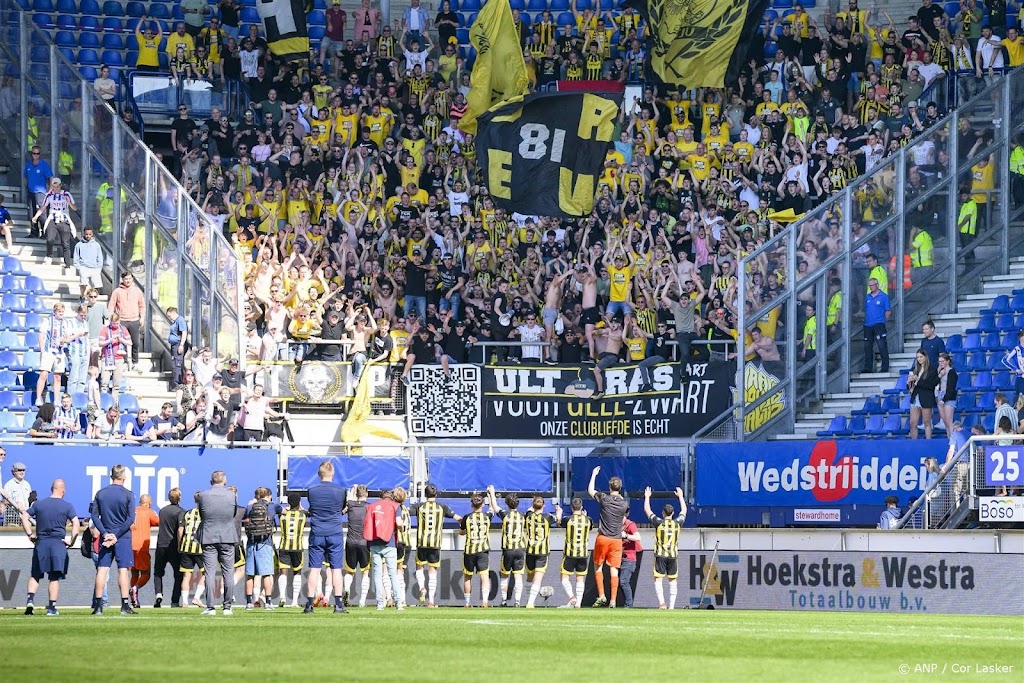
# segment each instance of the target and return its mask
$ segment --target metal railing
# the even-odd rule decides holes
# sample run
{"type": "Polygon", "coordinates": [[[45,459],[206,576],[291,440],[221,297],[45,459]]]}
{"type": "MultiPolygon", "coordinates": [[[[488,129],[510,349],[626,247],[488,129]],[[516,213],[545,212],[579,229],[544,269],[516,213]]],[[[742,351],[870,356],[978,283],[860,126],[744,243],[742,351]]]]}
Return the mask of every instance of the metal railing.
{"type": "MultiPolygon", "coordinates": [[[[83,224],[95,228],[107,255],[104,273],[115,284],[123,271],[132,271],[146,295],[145,349],[163,347],[170,324],[165,312],[168,307],[176,306],[188,323],[193,346],[210,346],[219,356],[244,358],[241,323],[243,263],[238,254],[158,158],[117,113],[104,103],[74,65],[67,61],[50,39],[13,0],[0,0],[4,28],[0,33],[0,70],[20,76],[13,82],[21,105],[16,126],[6,122],[18,141],[40,144],[54,172],[62,176],[76,198],[83,224]],[[45,50],[49,61],[42,70],[29,56],[45,50]],[[39,127],[39,135],[29,135],[30,126],[39,127]]],[[[8,145],[13,154],[12,165],[23,168],[30,145],[17,142],[8,145]]]]}
{"type": "MultiPolygon", "coordinates": [[[[893,312],[888,328],[891,354],[902,351],[904,336],[930,316],[955,311],[959,297],[982,290],[982,276],[1008,273],[1009,259],[1024,253],[1024,204],[1011,205],[1008,159],[1011,139],[1024,131],[1024,70],[1019,68],[987,85],[970,100],[916,137],[905,148],[883,161],[743,259],[738,275],[739,289],[745,294],[739,310],[739,328],[748,331],[756,325],[776,327],[780,350],[785,348],[785,377],[773,388],[750,402],[742,371],[738,383],[737,421],[766,401],[782,401],[785,411],[751,433],[736,429],[737,439],[761,438],[780,431],[791,431],[798,413],[812,408],[824,394],[847,391],[855,369],[870,365],[862,342],[863,306],[870,271],[865,254],[874,253],[887,278],[893,312]],[[980,204],[975,237],[963,243],[957,223],[960,207],[957,189],[967,186],[980,204]],[[776,297],[759,303],[759,297],[747,296],[759,282],[778,272],[783,273],[784,285],[776,297]],[[798,349],[808,330],[817,353],[801,358],[798,349]],[[820,259],[819,245],[829,237],[840,248],[820,259]],[[982,141],[972,149],[960,149],[959,142],[972,140],[975,133],[982,141]],[[806,303],[810,305],[817,325],[807,325],[806,303]]],[[[739,335],[739,367],[749,350],[749,340],[739,335]]]]}

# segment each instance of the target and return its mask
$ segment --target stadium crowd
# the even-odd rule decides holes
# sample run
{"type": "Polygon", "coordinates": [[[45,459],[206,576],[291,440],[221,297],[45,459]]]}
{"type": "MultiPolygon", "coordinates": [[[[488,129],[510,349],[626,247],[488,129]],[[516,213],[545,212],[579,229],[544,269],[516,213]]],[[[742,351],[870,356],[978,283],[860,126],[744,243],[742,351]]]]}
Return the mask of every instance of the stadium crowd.
{"type": "MultiPolygon", "coordinates": [[[[784,248],[763,251],[749,267],[747,292],[738,292],[738,264],[794,220],[812,211],[942,118],[953,91],[971,94],[998,70],[1024,61],[1024,40],[1013,27],[1003,36],[979,21],[981,4],[965,0],[955,17],[930,0],[900,30],[884,8],[861,9],[854,0],[841,12],[814,18],[798,4],[781,17],[771,12],[753,41],[737,83],[723,89],[684,90],[652,83],[645,71],[645,26],[634,10],[572,9],[573,22],[559,25],[547,10],[527,22],[513,10],[532,88],[546,91],[557,81],[602,81],[641,89],[620,111],[618,139],[608,153],[593,212],[579,220],[507,213],[494,204],[483,181],[474,136],[461,129],[472,62],[457,36],[460,18],[445,1],[434,18],[416,0],[392,26],[367,0],[349,17],[336,0],[326,14],[326,36],[303,63],[284,63],[271,54],[258,26],[237,27],[237,2],[223,0],[214,15],[191,14],[166,37],[147,17],[138,23],[139,69],[158,69],[160,48],[167,52],[175,78],[203,78],[244,87],[252,103],[231,120],[216,108],[198,121],[183,103],[171,125],[171,153],[165,159],[212,224],[236,247],[245,268],[245,377],[238,378],[236,359],[210,357],[209,349],[193,348],[184,317],[168,309],[174,412],[181,420],[203,398],[208,417],[226,389],[235,411],[267,380],[259,362],[351,359],[356,379],[369,359],[396,364],[393,393],[414,362],[592,362],[600,396],[602,370],[618,362],[734,358],[740,305],[752,313],[772,301],[792,278],[803,278],[843,248],[837,204],[802,225],[797,273],[788,273],[784,248]],[[480,342],[510,340],[517,345],[488,347],[480,342]]],[[[89,346],[101,344],[100,391],[117,391],[119,369],[138,359],[140,315],[130,310],[130,297],[119,288],[111,295],[106,344],[88,307],[89,346]]],[[[981,149],[992,133],[965,120],[962,127],[915,143],[907,177],[916,194],[953,169],[944,140],[955,133],[961,160],[981,149]]],[[[907,244],[915,278],[932,267],[934,244],[943,238],[944,204],[933,198],[909,209],[907,244]]],[[[858,189],[853,206],[853,240],[894,210],[892,167],[858,189]]],[[[877,280],[883,295],[895,288],[895,237],[890,230],[855,251],[854,270],[877,280]]],[[[992,163],[981,160],[961,198],[960,233],[967,245],[986,220],[984,206],[993,182],[992,163]]],[[[749,357],[776,363],[780,307],[746,331],[749,357]]],[[[830,339],[840,334],[841,308],[865,303],[847,300],[837,271],[829,273],[828,310],[822,312],[830,339]]],[[[82,275],[84,304],[91,300],[95,261],[78,244],[71,259],[82,275]]],[[[198,263],[209,263],[208,233],[197,229],[186,247],[198,263]]],[[[805,289],[798,330],[816,324],[812,287],[805,289]]],[[[68,239],[48,217],[47,240],[69,260],[68,239]]],[[[798,339],[800,358],[814,357],[815,335],[798,339]]],[[[87,384],[88,364],[77,363],[73,391],[87,384]]],[[[51,215],[65,206],[30,187],[39,206],[47,200],[51,215]]],[[[125,247],[138,257],[140,240],[125,247]]]]}

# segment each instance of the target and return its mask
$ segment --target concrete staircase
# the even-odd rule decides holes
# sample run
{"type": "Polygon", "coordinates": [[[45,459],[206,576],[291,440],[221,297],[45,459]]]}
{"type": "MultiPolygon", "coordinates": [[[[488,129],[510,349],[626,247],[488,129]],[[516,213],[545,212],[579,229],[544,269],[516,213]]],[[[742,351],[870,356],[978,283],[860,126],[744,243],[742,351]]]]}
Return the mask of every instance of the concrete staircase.
{"type": "MultiPolygon", "coordinates": [[[[65,268],[61,258],[47,258],[45,241],[28,237],[28,222],[27,207],[22,204],[6,203],[15,224],[12,234],[14,244],[11,255],[17,257],[26,271],[41,278],[48,289],[54,292],[45,302],[49,307],[59,301],[64,303],[71,316],[79,304],[79,290],[77,273],[74,268],[65,268]]],[[[166,400],[174,401],[174,393],[168,390],[168,377],[155,370],[151,353],[141,352],[137,367],[127,374],[127,391],[138,399],[141,406],[148,409],[154,414],[166,400]]],[[[18,189],[11,187],[0,187],[0,194],[10,197],[18,195],[18,189]]],[[[104,305],[111,288],[108,281],[101,294],[100,305],[104,305]]]]}
{"type": "MultiPolygon", "coordinates": [[[[921,336],[919,329],[905,336],[903,350],[891,354],[890,373],[857,373],[852,376],[848,392],[825,395],[812,411],[799,415],[792,434],[776,435],[775,440],[792,439],[817,439],[816,432],[827,429],[832,418],[841,415],[849,417],[852,410],[861,408],[866,399],[894,386],[899,376],[899,371],[910,367],[921,336]]],[[[964,334],[966,330],[977,325],[980,310],[988,308],[995,296],[1008,293],[1024,284],[1024,258],[1011,259],[1008,275],[986,276],[983,280],[983,293],[962,296],[956,312],[931,316],[936,326],[936,333],[944,339],[954,334],[964,334]]]]}

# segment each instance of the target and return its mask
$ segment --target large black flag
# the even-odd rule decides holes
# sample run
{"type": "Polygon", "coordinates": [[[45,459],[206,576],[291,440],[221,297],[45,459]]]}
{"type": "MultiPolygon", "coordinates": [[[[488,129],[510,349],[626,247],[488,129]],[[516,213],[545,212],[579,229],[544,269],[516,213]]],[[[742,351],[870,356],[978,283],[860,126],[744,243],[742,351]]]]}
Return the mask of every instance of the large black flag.
{"type": "Polygon", "coordinates": [[[769,0],[626,0],[625,6],[631,6],[641,14],[648,26],[647,50],[648,54],[648,67],[664,82],[689,88],[708,87],[722,87],[727,83],[736,83],[741,66],[747,57],[746,46],[757,29],[769,4],[769,0]]]}
{"type": "Polygon", "coordinates": [[[586,216],[592,209],[598,181],[602,171],[607,149],[612,142],[618,109],[617,96],[591,93],[568,93],[547,95],[530,95],[497,107],[480,116],[477,141],[477,150],[494,203],[508,211],[526,214],[571,217],[586,216]]]}

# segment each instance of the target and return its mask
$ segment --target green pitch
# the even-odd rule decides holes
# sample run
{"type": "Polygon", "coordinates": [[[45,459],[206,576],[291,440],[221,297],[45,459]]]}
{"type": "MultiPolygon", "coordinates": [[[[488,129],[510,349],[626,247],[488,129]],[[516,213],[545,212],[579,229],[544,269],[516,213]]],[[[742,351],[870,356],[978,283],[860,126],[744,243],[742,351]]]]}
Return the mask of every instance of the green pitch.
{"type": "Polygon", "coordinates": [[[948,680],[1024,681],[1024,618],[791,612],[606,610],[411,608],[404,612],[351,609],[351,615],[335,615],[324,608],[309,616],[294,610],[235,612],[233,616],[200,617],[198,610],[145,609],[136,617],[120,617],[114,608],[102,617],[92,617],[84,610],[64,609],[59,617],[44,617],[40,606],[32,618],[10,610],[0,612],[4,679],[8,681],[323,681],[523,681],[530,682],[677,681],[809,682],[944,679],[948,680]],[[984,666],[1003,668],[987,674],[984,666]]]}

